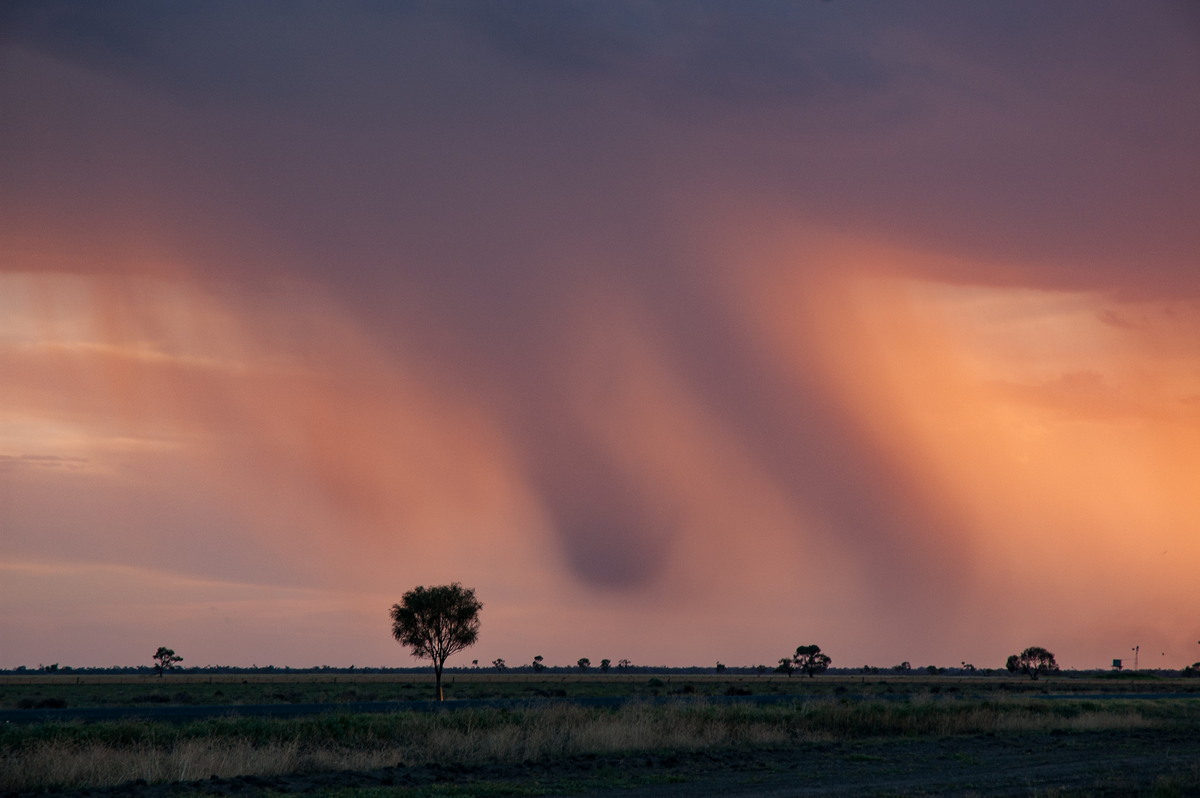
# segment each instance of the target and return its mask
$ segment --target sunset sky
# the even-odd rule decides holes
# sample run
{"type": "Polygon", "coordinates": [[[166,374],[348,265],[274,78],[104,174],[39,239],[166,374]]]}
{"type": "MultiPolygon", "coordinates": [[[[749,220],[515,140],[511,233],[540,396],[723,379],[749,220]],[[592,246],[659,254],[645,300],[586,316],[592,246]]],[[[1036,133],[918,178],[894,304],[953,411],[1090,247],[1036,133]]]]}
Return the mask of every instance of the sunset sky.
{"type": "Polygon", "coordinates": [[[0,667],[146,665],[157,646],[174,647],[187,665],[419,665],[391,638],[388,608],[415,584],[473,585],[484,605],[481,641],[449,664],[626,659],[642,665],[773,664],[801,644],[818,643],[838,665],[995,666],[1030,644],[1051,648],[1065,668],[1105,667],[1140,646],[1140,666],[1178,668],[1200,659],[1200,5],[1188,2],[571,2],[9,1],[0,6],[0,667]]]}

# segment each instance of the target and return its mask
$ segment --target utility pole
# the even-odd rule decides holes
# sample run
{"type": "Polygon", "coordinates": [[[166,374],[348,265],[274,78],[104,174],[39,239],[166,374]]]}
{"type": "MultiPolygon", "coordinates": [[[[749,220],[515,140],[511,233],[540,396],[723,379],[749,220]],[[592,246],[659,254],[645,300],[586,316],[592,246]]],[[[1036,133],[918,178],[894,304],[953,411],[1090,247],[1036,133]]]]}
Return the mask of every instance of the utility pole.
{"type": "Polygon", "coordinates": [[[1135,652],[1135,663],[1134,670],[1137,671],[1138,669],[1138,658],[1140,651],[1140,644],[1131,649],[1135,652]]]}

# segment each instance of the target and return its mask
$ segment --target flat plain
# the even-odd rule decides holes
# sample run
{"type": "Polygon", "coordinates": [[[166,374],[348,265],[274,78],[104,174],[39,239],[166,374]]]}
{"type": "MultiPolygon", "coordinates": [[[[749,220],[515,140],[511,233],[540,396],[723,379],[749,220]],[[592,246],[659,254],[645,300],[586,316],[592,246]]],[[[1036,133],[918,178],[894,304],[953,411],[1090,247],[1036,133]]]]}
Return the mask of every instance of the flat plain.
{"type": "Polygon", "coordinates": [[[29,674],[0,676],[0,709],[119,707],[244,707],[247,715],[182,721],[130,719],[96,722],[63,719],[0,726],[0,788],[5,795],[152,796],[308,794],[381,798],[385,796],[616,795],[643,798],[695,795],[1040,795],[1200,795],[1200,680],[1145,674],[1065,674],[1036,681],[1000,674],[958,675],[831,673],[816,677],[682,671],[497,673],[483,670],[448,673],[446,706],[431,708],[432,677],[416,673],[171,673],[164,675],[29,674]],[[252,706],[313,704],[322,711],[291,718],[250,717],[252,706]],[[382,712],[355,712],[363,702],[390,702],[382,712]]]}

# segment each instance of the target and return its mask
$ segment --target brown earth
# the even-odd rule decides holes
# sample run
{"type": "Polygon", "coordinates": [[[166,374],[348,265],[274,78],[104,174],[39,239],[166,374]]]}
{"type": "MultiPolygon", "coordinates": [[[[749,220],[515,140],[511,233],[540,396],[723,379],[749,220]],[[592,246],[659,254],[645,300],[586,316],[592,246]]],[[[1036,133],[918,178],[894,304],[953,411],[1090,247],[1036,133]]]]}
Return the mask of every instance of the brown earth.
{"type": "Polygon", "coordinates": [[[132,783],[111,787],[53,793],[78,798],[177,798],[184,795],[253,796],[265,794],[318,795],[354,788],[458,786],[466,794],[485,796],[519,784],[529,794],[602,796],[606,798],[672,798],[718,796],[783,798],[789,796],[989,796],[1074,795],[1119,796],[1146,794],[1200,795],[1200,736],[1186,729],[980,735],[936,739],[920,738],[808,744],[775,748],[714,749],[670,754],[590,755],[519,764],[394,767],[368,771],[308,773],[274,777],[244,777],[158,785],[132,783]]]}

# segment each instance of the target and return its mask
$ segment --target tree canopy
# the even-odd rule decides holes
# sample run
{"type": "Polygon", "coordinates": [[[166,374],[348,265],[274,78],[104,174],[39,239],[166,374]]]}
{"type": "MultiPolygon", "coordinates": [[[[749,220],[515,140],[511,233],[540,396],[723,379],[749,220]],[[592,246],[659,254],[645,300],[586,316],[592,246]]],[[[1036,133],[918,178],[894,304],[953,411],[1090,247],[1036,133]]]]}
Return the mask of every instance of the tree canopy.
{"type": "Polygon", "coordinates": [[[176,655],[175,651],[169,648],[160,646],[153,656],[155,669],[160,677],[167,671],[175,667],[177,663],[183,661],[183,657],[176,655]]]}
{"type": "Polygon", "coordinates": [[[822,652],[818,645],[802,645],[797,648],[793,660],[797,668],[812,677],[827,670],[831,663],[831,658],[822,652]]]}
{"type": "Polygon", "coordinates": [[[1033,646],[1027,648],[1019,654],[1014,654],[1009,656],[1006,663],[1006,669],[1012,673],[1025,673],[1034,681],[1043,673],[1051,673],[1059,670],[1054,654],[1042,647],[1033,646]]]}
{"type": "Polygon", "coordinates": [[[478,639],[482,603],[477,599],[473,588],[464,588],[459,582],[448,585],[428,587],[419,586],[404,594],[401,603],[393,605],[390,612],[393,623],[392,629],[394,638],[403,645],[409,647],[414,657],[432,659],[435,671],[435,687],[438,701],[443,700],[442,675],[445,662],[449,656],[474,644],[478,639]]]}

